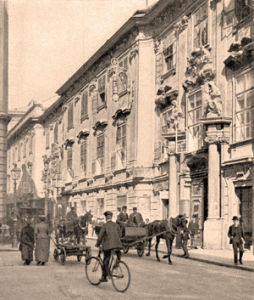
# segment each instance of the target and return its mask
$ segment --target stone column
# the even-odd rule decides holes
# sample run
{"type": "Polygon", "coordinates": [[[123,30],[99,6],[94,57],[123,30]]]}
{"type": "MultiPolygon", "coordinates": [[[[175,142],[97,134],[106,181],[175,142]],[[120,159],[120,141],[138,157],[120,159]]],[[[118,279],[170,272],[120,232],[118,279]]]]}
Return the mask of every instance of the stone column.
{"type": "Polygon", "coordinates": [[[170,153],[169,156],[169,217],[176,217],[178,214],[178,203],[177,205],[178,200],[177,185],[178,187],[177,180],[177,162],[176,157],[174,153],[170,153]]]}
{"type": "Polygon", "coordinates": [[[8,115],[8,14],[6,5],[4,0],[0,0],[0,28],[1,32],[0,39],[0,92],[0,151],[0,161],[1,159],[0,168],[0,220],[6,216],[5,197],[6,199],[7,174],[7,128],[10,118],[8,115]]]}

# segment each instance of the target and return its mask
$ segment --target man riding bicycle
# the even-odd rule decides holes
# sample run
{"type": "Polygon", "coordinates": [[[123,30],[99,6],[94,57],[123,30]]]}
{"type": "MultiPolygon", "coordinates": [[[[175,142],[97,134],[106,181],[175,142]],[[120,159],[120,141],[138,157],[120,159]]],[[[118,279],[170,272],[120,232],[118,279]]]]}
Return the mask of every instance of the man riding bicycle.
{"type": "Polygon", "coordinates": [[[120,249],[122,249],[121,237],[122,233],[120,228],[119,225],[112,221],[113,212],[107,211],[104,214],[106,218],[106,222],[102,227],[99,233],[97,241],[95,246],[98,247],[102,245],[104,255],[103,264],[103,271],[102,278],[99,280],[102,282],[107,282],[107,277],[109,273],[109,263],[111,255],[111,251],[115,249],[115,252],[119,261],[121,258],[121,253],[120,249]]]}

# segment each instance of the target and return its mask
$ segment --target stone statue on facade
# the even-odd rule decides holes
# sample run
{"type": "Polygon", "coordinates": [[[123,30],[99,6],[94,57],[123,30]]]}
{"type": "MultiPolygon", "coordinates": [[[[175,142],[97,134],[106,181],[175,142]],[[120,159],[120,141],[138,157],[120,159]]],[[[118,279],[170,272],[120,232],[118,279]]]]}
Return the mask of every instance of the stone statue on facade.
{"type": "Polygon", "coordinates": [[[205,89],[206,93],[210,96],[206,99],[206,103],[204,113],[205,117],[210,117],[221,116],[222,114],[222,108],[221,93],[219,89],[215,84],[214,82],[210,81],[205,83],[205,89]]]}

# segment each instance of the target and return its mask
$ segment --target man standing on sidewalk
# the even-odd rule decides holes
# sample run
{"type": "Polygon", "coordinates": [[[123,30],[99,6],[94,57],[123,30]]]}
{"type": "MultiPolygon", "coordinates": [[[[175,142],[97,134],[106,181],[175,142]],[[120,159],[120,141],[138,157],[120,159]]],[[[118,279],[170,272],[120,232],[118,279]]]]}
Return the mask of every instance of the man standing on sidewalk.
{"type": "Polygon", "coordinates": [[[191,243],[191,249],[198,249],[196,243],[197,235],[199,231],[198,217],[197,215],[193,215],[188,227],[190,235],[191,243]]]}
{"type": "Polygon", "coordinates": [[[245,241],[245,239],[242,227],[239,223],[239,220],[237,216],[234,216],[232,220],[233,220],[234,224],[229,227],[228,236],[230,239],[230,244],[234,245],[233,246],[234,256],[234,262],[236,266],[238,263],[238,247],[239,249],[240,255],[239,260],[240,264],[244,264],[242,263],[243,251],[244,253],[243,246],[243,238],[245,241]]]}

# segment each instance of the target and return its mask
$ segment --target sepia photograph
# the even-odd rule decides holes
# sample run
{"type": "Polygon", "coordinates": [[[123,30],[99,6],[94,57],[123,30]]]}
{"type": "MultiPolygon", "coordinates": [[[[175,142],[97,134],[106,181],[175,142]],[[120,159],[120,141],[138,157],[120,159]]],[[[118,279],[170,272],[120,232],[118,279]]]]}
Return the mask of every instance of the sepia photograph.
{"type": "Polygon", "coordinates": [[[254,20],[254,0],[0,0],[0,248],[1,288],[0,299],[7,300],[105,300],[160,299],[199,300],[254,300],[254,20]]]}

